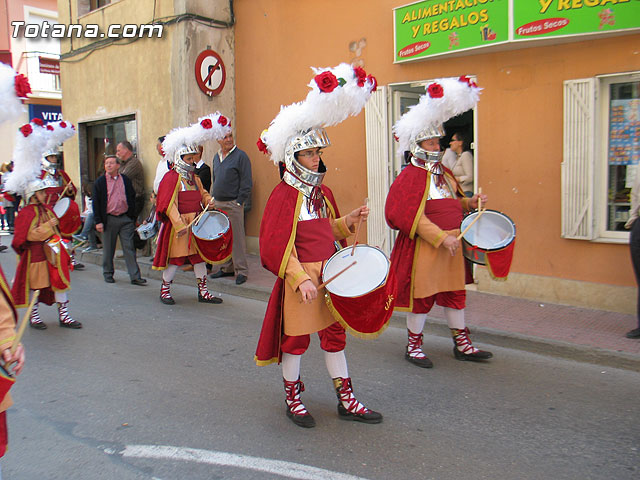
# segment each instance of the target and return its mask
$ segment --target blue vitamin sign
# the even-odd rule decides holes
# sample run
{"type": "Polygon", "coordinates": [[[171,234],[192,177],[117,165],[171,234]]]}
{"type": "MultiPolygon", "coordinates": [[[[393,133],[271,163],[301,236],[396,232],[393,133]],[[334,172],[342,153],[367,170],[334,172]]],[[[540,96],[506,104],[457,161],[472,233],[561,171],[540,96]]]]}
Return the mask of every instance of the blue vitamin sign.
{"type": "Polygon", "coordinates": [[[29,119],[37,118],[41,119],[45,123],[57,121],[61,121],[63,119],[60,106],[47,105],[29,104],[29,119]]]}

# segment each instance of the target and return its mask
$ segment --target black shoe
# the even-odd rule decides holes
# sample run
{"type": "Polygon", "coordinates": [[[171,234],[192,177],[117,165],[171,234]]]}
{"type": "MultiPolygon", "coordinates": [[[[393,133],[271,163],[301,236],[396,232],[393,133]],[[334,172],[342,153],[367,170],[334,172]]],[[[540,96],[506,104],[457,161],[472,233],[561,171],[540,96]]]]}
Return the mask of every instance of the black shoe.
{"type": "Polygon", "coordinates": [[[233,272],[225,272],[221,270],[218,270],[220,271],[211,274],[210,277],[210,278],[214,279],[231,276],[231,277],[235,275],[234,274],[233,272]]]}
{"type": "Polygon", "coordinates": [[[65,322],[59,321],[59,326],[65,328],[78,329],[82,328],[82,324],[81,323],[74,320],[70,321],[72,322],[65,322]]]}
{"type": "Polygon", "coordinates": [[[220,304],[223,303],[223,299],[218,297],[213,296],[209,299],[205,298],[198,292],[198,301],[202,303],[220,304]]]}
{"type": "Polygon", "coordinates": [[[626,333],[626,337],[631,339],[635,339],[640,338],[640,328],[636,328],[626,333]]]}
{"type": "Polygon", "coordinates": [[[491,352],[485,351],[480,350],[475,353],[466,354],[460,351],[454,346],[453,350],[454,356],[457,360],[466,361],[482,361],[487,360],[493,357],[493,355],[491,352]]]}
{"type": "Polygon", "coordinates": [[[286,413],[288,418],[289,418],[297,425],[304,428],[312,428],[316,426],[315,419],[308,413],[304,415],[299,415],[293,414],[288,407],[286,413]]]}
{"type": "Polygon", "coordinates": [[[405,359],[411,363],[418,366],[422,368],[433,368],[433,364],[431,360],[427,357],[423,358],[415,358],[410,356],[408,352],[406,352],[405,355],[405,359]]]}
{"type": "Polygon", "coordinates": [[[106,283],[115,283],[115,281],[113,277],[111,276],[105,276],[104,279],[106,283]]]}
{"type": "Polygon", "coordinates": [[[144,286],[147,284],[147,280],[143,278],[139,278],[137,279],[131,280],[131,284],[140,286],[144,286]]]}
{"type": "Polygon", "coordinates": [[[83,270],[85,269],[85,265],[81,263],[77,263],[73,264],[73,269],[76,270],[83,270]]]}
{"type": "Polygon", "coordinates": [[[247,276],[242,274],[239,274],[236,278],[235,283],[237,284],[235,285],[240,285],[246,282],[247,280],[247,276]]]}
{"type": "Polygon", "coordinates": [[[166,298],[164,298],[161,296],[159,297],[162,303],[166,305],[175,305],[176,302],[175,301],[172,297],[166,298]]]}
{"type": "Polygon", "coordinates": [[[359,414],[349,412],[340,402],[337,408],[340,419],[345,420],[353,421],[357,421],[365,423],[373,424],[382,423],[383,417],[380,413],[367,409],[367,413],[359,414]]]}
{"type": "Polygon", "coordinates": [[[1,252],[8,249],[8,247],[4,245],[0,245],[0,252],[1,252]]]}
{"type": "Polygon", "coordinates": [[[30,322],[29,325],[32,328],[40,330],[44,330],[47,329],[47,325],[42,322],[30,322]]]}

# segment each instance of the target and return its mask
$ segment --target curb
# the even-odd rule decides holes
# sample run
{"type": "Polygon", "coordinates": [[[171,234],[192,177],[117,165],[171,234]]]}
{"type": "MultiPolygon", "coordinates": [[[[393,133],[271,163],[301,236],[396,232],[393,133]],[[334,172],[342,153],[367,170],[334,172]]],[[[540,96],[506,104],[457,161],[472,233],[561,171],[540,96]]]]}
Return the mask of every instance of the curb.
{"type": "MultiPolygon", "coordinates": [[[[640,372],[640,356],[622,352],[538,337],[470,325],[474,340],[480,343],[580,362],[640,372]]],[[[271,288],[256,286],[246,283],[240,286],[236,285],[233,280],[225,279],[219,279],[214,283],[209,279],[209,287],[216,292],[260,301],[267,302],[271,293],[271,288]]],[[[428,316],[426,330],[428,334],[449,338],[450,332],[444,319],[428,316]]],[[[160,281],[162,277],[162,272],[152,269],[151,262],[138,260],[142,277],[160,281]]],[[[83,262],[100,266],[102,262],[102,256],[101,251],[76,254],[77,258],[83,262]]],[[[196,286],[193,274],[179,269],[173,281],[181,285],[196,286]]],[[[406,328],[406,320],[404,314],[394,313],[391,318],[391,325],[400,328],[406,328]]],[[[115,270],[126,272],[126,265],[124,259],[115,257],[114,262],[115,270]]]]}

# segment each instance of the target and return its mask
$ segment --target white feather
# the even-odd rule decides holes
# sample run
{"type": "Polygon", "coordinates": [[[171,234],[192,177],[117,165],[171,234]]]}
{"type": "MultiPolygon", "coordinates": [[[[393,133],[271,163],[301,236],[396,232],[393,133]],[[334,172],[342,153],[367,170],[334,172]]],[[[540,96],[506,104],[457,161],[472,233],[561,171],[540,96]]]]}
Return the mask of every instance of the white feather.
{"type": "Polygon", "coordinates": [[[220,112],[216,112],[199,118],[198,122],[194,123],[188,127],[175,128],[167,134],[163,142],[162,147],[166,158],[173,159],[174,153],[184,145],[201,145],[207,141],[214,140],[219,140],[232,131],[228,123],[224,126],[217,122],[221,116],[220,112]],[[200,124],[204,119],[209,119],[212,124],[212,128],[206,129],[200,124]]]}
{"type": "Polygon", "coordinates": [[[46,147],[50,137],[46,128],[30,123],[33,130],[26,138],[19,130],[16,134],[13,159],[14,163],[14,168],[6,182],[5,187],[7,191],[23,195],[29,183],[41,174],[41,161],[43,152],[46,151],[46,147]]]}
{"type": "Polygon", "coordinates": [[[12,68],[7,65],[0,63],[0,123],[17,118],[24,110],[22,103],[15,90],[15,81],[16,73],[13,68],[12,68]]]}
{"type": "Polygon", "coordinates": [[[305,100],[286,106],[281,106],[281,110],[261,137],[271,154],[271,160],[276,164],[284,159],[285,150],[291,138],[306,130],[313,128],[320,128],[339,124],[347,118],[359,114],[371,95],[373,86],[372,80],[366,80],[363,86],[358,86],[358,80],[351,65],[343,63],[333,68],[312,68],[315,74],[308,85],[311,89],[305,100]],[[342,86],[338,86],[331,92],[322,92],[315,81],[315,75],[329,71],[338,79],[343,79],[346,83],[342,86]]]}
{"type": "Polygon", "coordinates": [[[440,98],[431,98],[428,93],[420,97],[419,103],[410,107],[408,111],[394,125],[393,130],[398,140],[398,154],[401,155],[410,149],[410,141],[425,129],[442,124],[448,120],[475,107],[478,101],[481,88],[469,85],[466,81],[462,81],[458,78],[444,78],[433,81],[443,87],[444,96],[440,98]]]}

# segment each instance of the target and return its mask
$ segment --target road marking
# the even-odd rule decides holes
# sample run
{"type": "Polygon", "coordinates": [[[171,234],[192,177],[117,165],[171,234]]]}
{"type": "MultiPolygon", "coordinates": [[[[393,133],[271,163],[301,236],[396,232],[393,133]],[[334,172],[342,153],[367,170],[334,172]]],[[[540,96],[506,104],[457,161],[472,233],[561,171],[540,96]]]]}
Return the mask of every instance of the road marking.
{"type": "Polygon", "coordinates": [[[294,479],[305,480],[368,480],[364,478],[286,461],[274,460],[244,455],[198,449],[168,446],[148,445],[128,445],[120,453],[123,457],[132,458],[148,458],[189,461],[207,464],[240,468],[264,472],[294,479]]]}

